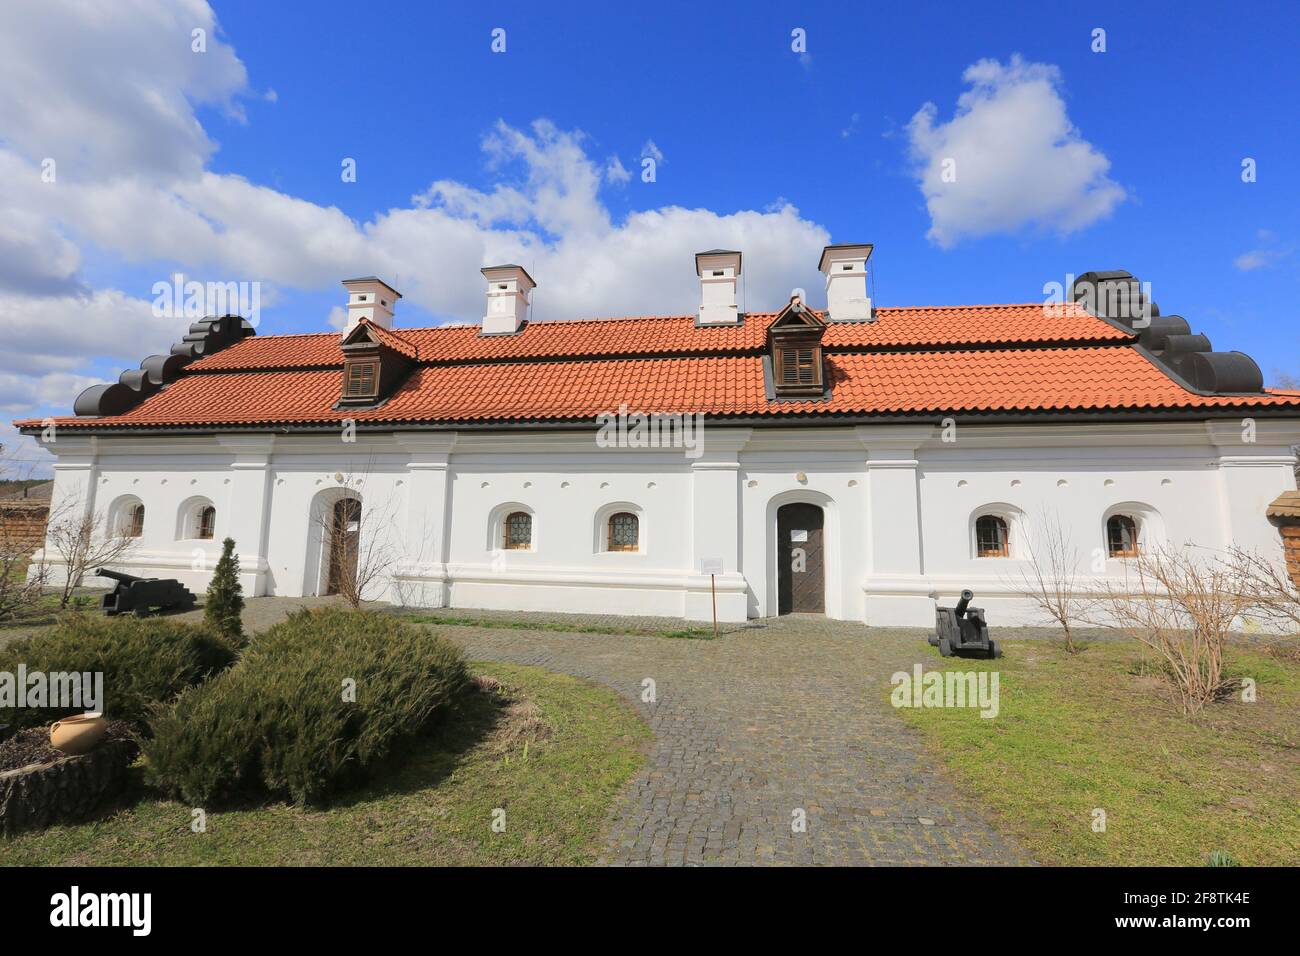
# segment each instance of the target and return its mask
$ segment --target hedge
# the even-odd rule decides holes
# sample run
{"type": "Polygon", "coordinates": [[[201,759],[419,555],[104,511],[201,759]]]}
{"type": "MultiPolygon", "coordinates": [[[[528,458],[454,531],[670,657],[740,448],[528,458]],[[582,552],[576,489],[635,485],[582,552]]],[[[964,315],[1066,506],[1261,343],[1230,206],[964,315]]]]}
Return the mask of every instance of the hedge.
{"type": "MultiPolygon", "coordinates": [[[[20,665],[24,665],[27,674],[103,673],[103,712],[112,719],[143,720],[158,705],[169,702],[183,690],[232,665],[236,655],[232,647],[206,627],[181,623],[165,618],[106,617],[92,614],[67,614],[52,629],[0,646],[0,672],[16,684],[20,665]]],[[[9,724],[18,729],[49,723],[86,707],[16,707],[16,701],[0,700],[0,724],[9,724]]]]}
{"type": "Polygon", "coordinates": [[[286,797],[300,804],[320,804],[336,792],[363,781],[383,761],[449,709],[468,682],[468,671],[459,650],[436,634],[381,613],[331,609],[314,611],[303,609],[255,638],[234,667],[203,685],[189,689],[152,721],[152,740],[145,744],[148,782],[194,806],[211,806],[234,801],[286,797]]]}

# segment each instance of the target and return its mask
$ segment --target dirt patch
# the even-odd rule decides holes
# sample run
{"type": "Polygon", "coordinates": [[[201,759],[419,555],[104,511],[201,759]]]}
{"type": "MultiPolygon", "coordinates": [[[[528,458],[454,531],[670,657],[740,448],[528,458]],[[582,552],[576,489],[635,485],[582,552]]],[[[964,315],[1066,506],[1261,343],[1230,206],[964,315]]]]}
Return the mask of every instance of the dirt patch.
{"type": "Polygon", "coordinates": [[[550,739],[554,733],[554,729],[545,718],[540,707],[531,699],[527,697],[510,701],[500,722],[493,736],[493,745],[495,750],[502,753],[526,746],[534,746],[550,739]]]}

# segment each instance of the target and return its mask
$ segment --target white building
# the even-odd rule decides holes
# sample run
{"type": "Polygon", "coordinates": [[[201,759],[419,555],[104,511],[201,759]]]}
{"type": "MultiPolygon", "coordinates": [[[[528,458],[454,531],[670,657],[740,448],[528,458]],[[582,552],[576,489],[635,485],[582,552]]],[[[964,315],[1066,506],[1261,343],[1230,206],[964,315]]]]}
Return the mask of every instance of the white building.
{"type": "MultiPolygon", "coordinates": [[[[1042,520],[1060,523],[1078,548],[1085,577],[1120,577],[1136,543],[1278,546],[1264,509],[1279,493],[1295,487],[1293,445],[1300,442],[1300,393],[1265,392],[1256,363],[1239,353],[1216,352],[1178,316],[1161,316],[1128,273],[1088,273],[1075,284],[1072,303],[874,309],[867,293],[868,245],[827,247],[821,259],[829,307],[820,313],[793,299],[778,312],[740,313],[735,299],[742,254],[718,249],[696,256],[702,307],[692,316],[529,322],[530,275],[514,264],[485,268],[487,300],[482,326],[393,329],[397,293],[375,277],[347,281],[350,320],[344,332],[262,337],[235,317],[199,322],[169,356],[153,356],[116,384],[92,387],[54,427],[55,496],[102,518],[104,529],[139,536],[124,570],[204,587],[224,536],[236,539],[247,595],[324,594],[369,560],[383,563],[373,597],[416,605],[710,617],[715,583],[718,616],[728,622],[804,610],[871,624],[931,626],[936,603],[972,587],[994,624],[1032,621],[1019,578],[1042,520]]],[[[17,423],[38,436],[42,421],[17,423]]]]}

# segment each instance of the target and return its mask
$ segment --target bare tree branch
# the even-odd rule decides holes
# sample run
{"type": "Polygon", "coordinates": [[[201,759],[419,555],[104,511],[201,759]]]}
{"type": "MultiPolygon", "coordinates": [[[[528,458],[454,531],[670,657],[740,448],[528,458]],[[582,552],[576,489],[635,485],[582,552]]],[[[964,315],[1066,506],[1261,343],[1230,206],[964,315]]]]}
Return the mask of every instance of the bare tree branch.
{"type": "Polygon", "coordinates": [[[380,505],[374,505],[364,493],[373,464],[369,461],[362,471],[344,473],[340,482],[343,497],[358,501],[355,517],[355,556],[350,545],[347,528],[341,529],[344,533],[336,533],[336,501],[312,515],[318,529],[337,591],[352,607],[359,607],[363,602],[375,599],[388,586],[396,558],[396,550],[393,541],[395,498],[389,497],[380,505]],[[355,560],[355,574],[339,573],[332,569],[346,568],[355,560]]]}
{"type": "Polygon", "coordinates": [[[1080,554],[1070,534],[1061,521],[1058,513],[1044,510],[1025,544],[1029,559],[1028,567],[1022,570],[1022,582],[1028,598],[1053,621],[1062,628],[1067,652],[1076,653],[1078,648],[1074,640],[1074,630],[1084,618],[1094,598],[1092,592],[1083,588],[1079,581],[1080,554]]]}
{"type": "MultiPolygon", "coordinates": [[[[31,547],[30,519],[17,508],[0,508],[0,620],[12,619],[40,603],[49,575],[48,565],[31,547]]],[[[30,466],[19,469],[17,460],[0,445],[0,474],[14,474],[16,484],[27,480],[31,472],[30,466]]]]}
{"type": "Polygon", "coordinates": [[[1170,675],[1184,713],[1190,716],[1225,694],[1232,684],[1224,675],[1224,645],[1234,623],[1248,606],[1235,570],[1217,557],[1199,557],[1191,546],[1180,549],[1164,547],[1140,551],[1123,586],[1103,585],[1097,607],[1104,613],[1095,623],[1115,627],[1160,655],[1170,675]]]}
{"type": "Polygon", "coordinates": [[[110,527],[104,512],[89,511],[83,507],[81,497],[64,498],[56,507],[52,504],[46,538],[46,553],[53,551],[64,568],[65,574],[60,593],[60,608],[66,608],[76,587],[80,586],[87,572],[96,568],[125,560],[135,548],[137,540],[125,533],[122,528],[110,527]]]}
{"type": "Polygon", "coordinates": [[[1285,571],[1285,555],[1281,555],[1281,561],[1274,561],[1256,551],[1233,546],[1222,560],[1237,580],[1251,616],[1262,620],[1281,635],[1300,636],[1300,589],[1285,571]]]}

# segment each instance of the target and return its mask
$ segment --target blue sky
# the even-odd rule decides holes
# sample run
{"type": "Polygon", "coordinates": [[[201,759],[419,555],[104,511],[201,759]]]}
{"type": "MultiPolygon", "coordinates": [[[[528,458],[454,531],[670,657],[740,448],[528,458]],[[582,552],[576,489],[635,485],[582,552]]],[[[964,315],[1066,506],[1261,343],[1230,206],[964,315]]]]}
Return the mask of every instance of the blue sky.
{"type": "Polygon", "coordinates": [[[1044,284],[1092,268],[1127,268],[1149,283],[1164,312],[1183,314],[1218,347],[1246,350],[1265,368],[1300,376],[1300,327],[1292,312],[1300,281],[1300,7],[1294,4],[915,4],[656,3],[649,5],[491,3],[460,11],[446,4],[265,3],[138,0],[138,15],[108,26],[74,3],[10,4],[0,18],[0,165],[8,234],[0,227],[0,328],[8,339],[0,386],[6,417],[66,412],[81,386],[130,366],[176,337],[178,322],[146,316],[153,284],[178,269],[195,278],[263,282],[261,333],[326,330],[346,275],[378,272],[405,293],[398,325],[477,320],[483,261],[526,255],[544,316],[690,312],[696,304],[691,251],[738,244],[746,254],[746,305],[771,309],[797,284],[819,302],[816,251],[822,242],[873,241],[878,305],[1039,301],[1044,284]],[[27,177],[48,156],[62,161],[55,187],[27,177]],[[30,359],[33,314],[47,317],[37,360],[30,359]],[[956,157],[956,184],[935,179],[949,155],[956,157]],[[194,25],[209,31],[202,55],[189,50],[194,25]],[[658,156],[654,182],[641,181],[643,155],[658,156]],[[356,182],[341,181],[342,159],[356,160],[356,182]],[[1243,159],[1256,160],[1257,181],[1242,182],[1243,159]],[[505,53],[490,50],[494,28],[505,29],[505,53]],[[793,51],[792,30],[803,30],[807,52],[793,51]]]}

